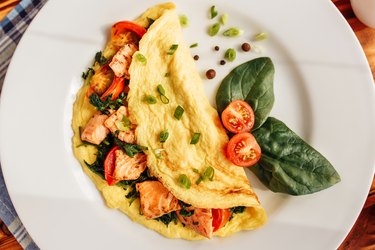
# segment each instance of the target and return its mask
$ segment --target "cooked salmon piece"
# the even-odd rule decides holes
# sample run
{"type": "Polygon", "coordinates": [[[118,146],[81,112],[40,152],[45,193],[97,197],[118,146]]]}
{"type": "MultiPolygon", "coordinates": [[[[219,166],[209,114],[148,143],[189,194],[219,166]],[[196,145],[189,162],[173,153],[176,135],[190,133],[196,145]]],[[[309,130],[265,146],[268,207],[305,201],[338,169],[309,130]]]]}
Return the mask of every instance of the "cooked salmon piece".
{"type": "Polygon", "coordinates": [[[133,43],[128,43],[130,44],[126,44],[118,50],[116,54],[113,57],[109,65],[112,70],[117,77],[121,77],[125,76],[126,79],[130,79],[130,76],[128,71],[130,64],[131,63],[133,54],[138,50],[138,47],[133,43]]]}
{"type": "Polygon", "coordinates": [[[140,154],[142,153],[137,154],[133,157],[130,157],[125,153],[121,150],[116,150],[115,153],[115,168],[114,173],[113,175],[115,179],[119,181],[122,180],[134,180],[139,178],[142,173],[146,168],[147,160],[147,156],[144,154],[140,154]]]}
{"type": "Polygon", "coordinates": [[[143,214],[147,219],[151,219],[159,217],[170,212],[179,210],[181,208],[176,197],[166,188],[162,184],[161,182],[157,181],[144,181],[136,184],[136,189],[140,194],[141,210],[143,214]]]}
{"type": "Polygon", "coordinates": [[[104,122],[108,119],[108,116],[104,114],[101,114],[101,112],[97,112],[89,121],[85,127],[81,135],[81,139],[82,141],[86,141],[97,145],[101,143],[106,137],[109,133],[110,132],[108,128],[104,126],[104,122]]]}
{"type": "Polygon", "coordinates": [[[184,208],[187,212],[195,211],[194,212],[191,216],[182,216],[179,210],[177,213],[177,216],[180,221],[184,224],[192,229],[198,233],[206,237],[207,238],[212,238],[213,228],[212,224],[213,218],[211,209],[197,208],[195,208],[191,206],[192,207],[188,207],[184,208]]]}
{"type": "Polygon", "coordinates": [[[115,134],[117,130],[118,132],[117,137],[121,140],[127,143],[135,144],[136,143],[135,130],[134,132],[135,126],[136,125],[132,124],[131,124],[128,131],[120,131],[119,128],[116,123],[120,123],[120,125],[123,121],[123,118],[128,116],[128,111],[126,107],[124,106],[120,106],[120,107],[117,111],[112,113],[110,117],[106,120],[104,124],[111,132],[115,134]]]}

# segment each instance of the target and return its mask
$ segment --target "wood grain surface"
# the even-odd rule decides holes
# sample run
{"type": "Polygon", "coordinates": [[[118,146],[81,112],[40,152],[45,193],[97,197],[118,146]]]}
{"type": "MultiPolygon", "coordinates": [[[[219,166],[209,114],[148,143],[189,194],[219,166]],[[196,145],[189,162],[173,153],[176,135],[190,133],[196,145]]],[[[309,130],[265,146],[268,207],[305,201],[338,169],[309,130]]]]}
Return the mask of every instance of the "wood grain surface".
{"type": "MultiPolygon", "coordinates": [[[[368,197],[359,217],[349,234],[339,248],[339,250],[366,250],[375,249],[375,180],[374,178],[368,197]]],[[[332,1],[340,11],[348,22],[351,27],[354,31],[360,42],[366,55],[372,71],[373,76],[375,76],[375,30],[367,27],[356,18],[350,5],[350,0],[332,0],[332,1]]],[[[9,232],[3,222],[0,221],[0,249],[7,250],[17,250],[22,248],[15,239],[9,232]]],[[[0,21],[21,1],[17,0],[2,0],[0,3],[0,21]]]]}

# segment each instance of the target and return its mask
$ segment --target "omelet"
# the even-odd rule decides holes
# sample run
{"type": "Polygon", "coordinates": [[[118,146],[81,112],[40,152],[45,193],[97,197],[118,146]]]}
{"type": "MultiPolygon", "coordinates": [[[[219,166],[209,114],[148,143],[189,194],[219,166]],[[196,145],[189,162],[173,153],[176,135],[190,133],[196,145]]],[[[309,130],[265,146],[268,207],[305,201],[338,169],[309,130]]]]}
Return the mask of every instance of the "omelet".
{"type": "MultiPolygon", "coordinates": [[[[80,90],[74,103],[72,125],[74,131],[73,149],[85,172],[93,181],[101,193],[109,208],[119,209],[135,221],[169,238],[180,238],[188,240],[199,240],[217,236],[226,237],[238,231],[255,229],[266,223],[266,214],[248,180],[243,168],[233,165],[225,156],[225,147],[228,142],[228,137],[221,123],[217,112],[209,103],[204,93],[203,84],[188,48],[184,42],[178,16],[173,3],[165,3],[150,8],[133,22],[148,29],[136,43],[138,49],[131,57],[131,61],[124,61],[123,65],[129,64],[125,69],[121,68],[118,72],[126,72],[121,77],[125,78],[126,85],[123,91],[128,93],[120,108],[125,109],[121,123],[130,125],[123,129],[118,124],[118,130],[111,128],[105,129],[106,122],[116,111],[110,108],[106,110],[107,114],[100,113],[92,104],[88,94],[99,90],[103,93],[108,86],[86,84],[80,90]],[[108,136],[117,141],[120,133],[133,136],[134,144],[123,139],[120,144],[136,150],[135,154],[142,154],[142,163],[146,161],[147,168],[139,178],[147,176],[148,180],[112,180],[110,183],[106,167],[95,165],[94,172],[92,166],[100,157],[105,158],[105,164],[112,160],[114,168],[125,160],[135,156],[126,151],[127,156],[122,152],[117,152],[122,158],[117,161],[108,156],[112,152],[124,149],[117,146],[104,156],[98,153],[106,144],[98,143],[108,136]],[[220,225],[214,225],[217,211],[227,214],[225,222],[220,225]],[[83,144],[83,140],[87,134],[96,140],[94,144],[83,144]],[[156,215],[171,215],[172,223],[166,223],[156,215]],[[99,119],[103,114],[108,117],[99,119]],[[93,119],[100,122],[94,124],[93,119]]],[[[104,58],[114,58],[124,44],[118,45],[118,40],[110,39],[103,52],[104,58]]],[[[93,68],[98,72],[103,67],[95,64],[93,68]]],[[[129,164],[120,166],[129,173],[129,164]]],[[[139,170],[138,163],[132,163],[139,170]]]]}

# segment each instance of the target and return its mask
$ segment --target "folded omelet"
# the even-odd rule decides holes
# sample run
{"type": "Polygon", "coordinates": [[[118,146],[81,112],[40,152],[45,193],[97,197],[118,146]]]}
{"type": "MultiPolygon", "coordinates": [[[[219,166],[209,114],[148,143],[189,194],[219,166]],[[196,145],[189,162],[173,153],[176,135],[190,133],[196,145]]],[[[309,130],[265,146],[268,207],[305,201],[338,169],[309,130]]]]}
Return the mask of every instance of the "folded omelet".
{"type": "MultiPolygon", "coordinates": [[[[151,8],[134,22],[149,29],[139,42],[139,50],[134,55],[129,69],[130,79],[127,101],[130,121],[137,125],[135,132],[137,144],[142,146],[147,157],[147,166],[152,176],[156,177],[178,200],[197,208],[232,208],[242,206],[246,207],[243,213],[238,213],[220,229],[212,235],[227,236],[241,230],[248,230],[257,228],[266,222],[266,214],[251,186],[243,168],[233,165],[225,156],[225,147],[228,142],[228,137],[220,121],[217,111],[210,105],[203,88],[203,84],[188,48],[184,42],[179,20],[173,3],[165,3],[151,8]],[[209,167],[214,171],[210,179],[202,179],[202,175],[209,167]],[[160,136],[163,131],[168,131],[168,139],[161,143],[160,136]],[[161,101],[160,85],[163,89],[163,96],[168,101],[161,101]],[[146,101],[151,96],[155,97],[157,103],[146,101]],[[154,22],[148,28],[150,18],[154,22]],[[180,182],[183,175],[185,183],[180,182]],[[180,111],[176,116],[176,109],[180,111]]],[[[139,212],[141,200],[137,199],[130,205],[125,196],[131,191],[119,185],[110,185],[100,176],[90,170],[84,162],[95,162],[97,148],[89,146],[81,147],[80,128],[84,127],[96,111],[86,96],[89,86],[83,86],[79,92],[74,106],[72,127],[74,131],[73,146],[75,155],[82,165],[84,170],[102,193],[108,207],[120,209],[132,219],[170,238],[181,238],[190,240],[204,239],[204,237],[178,221],[167,226],[158,220],[148,219],[139,212]]],[[[104,54],[113,54],[111,44],[107,44],[104,54]]]]}

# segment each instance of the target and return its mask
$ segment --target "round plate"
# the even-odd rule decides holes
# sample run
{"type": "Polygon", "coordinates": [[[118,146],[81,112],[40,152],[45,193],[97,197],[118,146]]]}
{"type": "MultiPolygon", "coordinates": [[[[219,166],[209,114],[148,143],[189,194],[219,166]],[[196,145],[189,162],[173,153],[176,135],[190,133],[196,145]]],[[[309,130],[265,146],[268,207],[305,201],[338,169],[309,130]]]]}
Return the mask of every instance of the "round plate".
{"type": "Polygon", "coordinates": [[[145,249],[230,249],[243,247],[257,249],[335,249],[348,233],[363,206],[374,172],[375,134],[375,104],[373,80],[363,51],[350,28],[330,1],[291,0],[273,1],[269,0],[201,1],[181,0],[176,1],[178,12],[189,17],[190,25],[183,31],[187,44],[199,43],[199,47],[191,49],[192,56],[198,54],[197,68],[204,79],[204,72],[211,67],[217,70],[216,79],[204,81],[207,94],[213,105],[216,90],[222,79],[235,66],[245,61],[262,56],[270,56],[275,64],[275,93],[276,99],[272,115],[280,119],[329,159],[341,176],[342,182],[328,189],[311,195],[296,197],[270,192],[249,172],[249,179],[268,214],[268,223],[258,230],[241,232],[224,239],[218,238],[196,242],[166,239],[155,232],[131,221],[128,217],[117,211],[106,207],[99,193],[85,174],[72,154],[71,144],[72,133],[71,126],[72,106],[77,91],[82,84],[81,73],[91,66],[95,53],[104,47],[111,25],[118,20],[131,20],[159,1],[135,1],[125,0],[93,1],[56,0],[48,2],[32,23],[18,46],[8,71],[1,99],[0,130],[1,162],[9,193],[20,217],[33,238],[42,249],[108,249],[118,247],[145,249]],[[244,30],[244,34],[236,39],[221,36],[209,37],[206,28],[218,20],[208,18],[209,8],[214,4],[220,14],[229,13],[228,27],[235,26],[244,30]],[[219,65],[225,50],[231,47],[237,49],[237,60],[224,66],[219,65]],[[268,32],[269,39],[257,42],[251,41],[258,32],[268,32]],[[240,45],[249,40],[253,46],[252,52],[241,52],[240,45]],[[216,44],[222,48],[217,52],[212,49],[216,44]]]}

